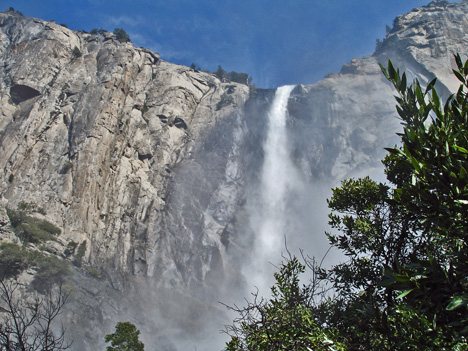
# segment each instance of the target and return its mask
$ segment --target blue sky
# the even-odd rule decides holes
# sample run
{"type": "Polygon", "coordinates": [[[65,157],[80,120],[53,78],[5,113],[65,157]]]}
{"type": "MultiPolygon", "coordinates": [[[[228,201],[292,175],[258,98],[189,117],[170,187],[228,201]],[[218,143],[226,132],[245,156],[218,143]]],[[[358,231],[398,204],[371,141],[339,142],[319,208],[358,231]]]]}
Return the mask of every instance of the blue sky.
{"type": "Polygon", "coordinates": [[[172,62],[187,65],[194,63],[203,69],[215,71],[219,64],[227,71],[247,72],[253,79],[253,83],[259,87],[269,88],[287,84],[310,84],[323,78],[326,74],[339,71],[342,65],[354,58],[372,54],[376,40],[384,38],[386,25],[391,26],[394,18],[414,8],[428,4],[430,0],[287,0],[164,0],[134,0],[130,1],[116,0],[12,0],[8,1],[0,0],[0,11],[4,10],[11,6],[25,15],[66,24],[71,29],[90,31],[94,28],[103,28],[112,31],[117,27],[125,29],[136,46],[146,47],[160,54],[162,59],[172,62]]]}

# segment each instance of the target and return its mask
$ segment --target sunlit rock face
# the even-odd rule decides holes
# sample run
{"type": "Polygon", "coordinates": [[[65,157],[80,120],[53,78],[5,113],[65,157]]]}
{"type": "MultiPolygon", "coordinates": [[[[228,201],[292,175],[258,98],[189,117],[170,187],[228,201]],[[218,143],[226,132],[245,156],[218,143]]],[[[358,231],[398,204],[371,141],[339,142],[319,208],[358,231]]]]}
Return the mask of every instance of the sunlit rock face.
{"type": "MultiPolygon", "coordinates": [[[[0,13],[0,53],[3,65],[0,71],[0,233],[3,239],[14,241],[4,209],[17,207],[20,202],[33,203],[44,209],[46,219],[62,229],[58,241],[45,246],[63,260],[73,260],[64,253],[69,243],[87,244],[82,267],[77,269],[72,281],[78,289],[65,317],[75,334],[77,350],[93,349],[118,320],[128,319],[138,324],[147,339],[157,338],[172,351],[181,335],[212,339],[229,319],[223,316],[217,301],[228,302],[248,282],[252,248],[257,243],[252,228],[254,199],[260,186],[269,109],[274,95],[274,90],[250,90],[246,85],[221,82],[213,75],[163,61],[155,52],[118,42],[112,33],[92,34],[73,31],[54,23],[25,17],[13,12],[0,13]],[[97,279],[87,273],[88,268],[98,268],[101,278],[97,279]]],[[[378,62],[385,64],[389,58],[412,79],[417,78],[424,84],[436,76],[440,78],[438,89],[446,96],[457,89],[456,79],[452,78],[453,53],[468,54],[468,1],[457,3],[435,2],[397,18],[393,28],[373,55],[346,63],[341,70],[312,85],[297,85],[289,97],[287,126],[292,164],[300,172],[303,183],[328,188],[346,177],[373,174],[382,176],[380,161],[385,153],[384,149],[397,143],[396,133],[400,128],[391,86],[381,74],[378,62]]],[[[327,244],[321,233],[327,218],[315,218],[314,230],[307,230],[311,225],[309,201],[299,200],[291,222],[296,233],[292,242],[315,254],[314,247],[324,248],[327,244]]],[[[315,203],[325,213],[326,203],[318,194],[315,203]]],[[[192,341],[185,349],[192,348],[199,341],[192,341]]]]}
{"type": "Polygon", "coordinates": [[[408,14],[397,17],[394,22],[394,26],[372,56],[354,60],[344,65],[340,73],[332,74],[316,84],[297,88],[295,97],[290,103],[290,113],[293,118],[291,127],[294,131],[296,147],[295,151],[298,161],[313,178],[340,179],[365,172],[368,167],[379,167],[379,161],[385,154],[383,147],[393,146],[396,141],[395,132],[400,129],[395,108],[394,92],[381,73],[379,62],[386,66],[389,58],[401,72],[406,72],[410,83],[417,78],[423,86],[437,76],[439,83],[435,86],[440,94],[446,97],[458,89],[458,81],[451,71],[455,65],[453,55],[459,53],[465,57],[468,53],[468,2],[452,3],[437,1],[425,7],[415,9],[408,14]]]}

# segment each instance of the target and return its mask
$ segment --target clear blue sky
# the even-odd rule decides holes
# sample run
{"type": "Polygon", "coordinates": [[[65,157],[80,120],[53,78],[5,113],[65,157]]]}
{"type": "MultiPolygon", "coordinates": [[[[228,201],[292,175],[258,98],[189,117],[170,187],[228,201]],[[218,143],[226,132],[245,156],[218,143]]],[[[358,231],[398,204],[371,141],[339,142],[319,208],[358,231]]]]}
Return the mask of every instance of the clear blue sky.
{"type": "Polygon", "coordinates": [[[428,4],[429,0],[234,0],[80,0],[0,0],[0,10],[4,11],[11,6],[25,15],[66,24],[71,29],[90,31],[94,28],[103,28],[112,31],[117,27],[125,29],[136,46],[146,47],[160,54],[162,59],[172,62],[187,65],[194,63],[204,69],[214,71],[220,64],[225,70],[249,73],[258,87],[274,87],[286,84],[309,84],[321,79],[326,74],[339,71],[342,65],[354,58],[372,54],[376,40],[384,38],[386,25],[391,26],[394,18],[416,7],[428,4]]]}

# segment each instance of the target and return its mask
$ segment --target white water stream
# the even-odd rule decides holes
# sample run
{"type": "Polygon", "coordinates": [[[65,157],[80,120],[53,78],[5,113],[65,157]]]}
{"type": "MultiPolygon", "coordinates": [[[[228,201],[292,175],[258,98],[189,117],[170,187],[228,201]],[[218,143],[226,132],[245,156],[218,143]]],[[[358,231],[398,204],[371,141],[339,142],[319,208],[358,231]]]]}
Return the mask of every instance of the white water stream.
{"type": "Polygon", "coordinates": [[[287,131],[287,119],[288,115],[287,108],[289,98],[294,86],[284,86],[277,89],[268,116],[268,123],[267,136],[263,146],[264,156],[264,161],[261,172],[259,196],[255,201],[257,207],[252,222],[252,227],[256,234],[257,241],[255,242],[253,269],[248,276],[252,278],[252,283],[260,289],[262,293],[268,293],[268,289],[271,284],[275,268],[270,264],[281,260],[281,252],[284,252],[286,231],[290,217],[288,213],[288,204],[294,196],[295,192],[300,190],[303,185],[299,171],[291,160],[287,131]]]}

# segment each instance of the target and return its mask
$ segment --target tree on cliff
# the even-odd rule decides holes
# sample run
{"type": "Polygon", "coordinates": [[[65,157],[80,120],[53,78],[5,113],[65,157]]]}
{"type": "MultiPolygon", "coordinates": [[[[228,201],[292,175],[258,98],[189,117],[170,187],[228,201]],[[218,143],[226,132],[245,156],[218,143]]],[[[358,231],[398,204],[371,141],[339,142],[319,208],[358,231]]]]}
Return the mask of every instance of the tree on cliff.
{"type": "Polygon", "coordinates": [[[111,343],[111,346],[106,347],[106,351],[144,351],[144,344],[139,340],[139,336],[140,332],[136,327],[136,326],[129,322],[117,322],[115,329],[115,333],[109,334],[105,336],[105,341],[111,343]]]}
{"type": "Polygon", "coordinates": [[[131,41],[129,36],[125,30],[121,28],[115,28],[113,32],[113,34],[115,34],[118,41],[122,43],[131,41]]]}
{"type": "MultiPolygon", "coordinates": [[[[331,226],[337,233],[327,234],[331,244],[341,250],[348,260],[327,270],[314,268],[321,281],[333,288],[334,294],[316,306],[307,306],[308,321],[301,320],[292,328],[286,327],[285,335],[308,330],[311,323],[325,333],[332,333],[336,345],[342,345],[349,350],[468,350],[467,336],[468,332],[468,98],[468,60],[463,62],[458,54],[455,58],[457,68],[454,73],[461,83],[459,90],[442,104],[435,88],[435,79],[423,89],[417,79],[408,87],[406,75],[395,69],[389,60],[388,68],[381,67],[385,76],[397,90],[397,111],[402,121],[401,145],[388,149],[389,154],[383,161],[388,184],[377,183],[369,178],[346,180],[336,189],[328,203],[332,211],[329,217],[331,226]]],[[[245,333],[240,336],[234,335],[227,350],[256,350],[255,346],[249,343],[250,334],[245,333]],[[228,348],[236,342],[245,348],[228,348]]],[[[260,320],[247,319],[245,313],[237,322],[246,332],[275,316],[275,312],[268,311],[260,320]]],[[[284,271],[279,271],[282,279],[287,278],[284,271]]],[[[274,330],[269,325],[265,335],[274,330]]],[[[274,345],[270,350],[282,350],[274,345]]]]}

